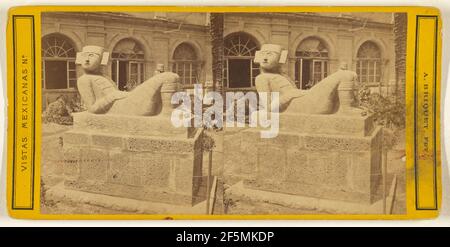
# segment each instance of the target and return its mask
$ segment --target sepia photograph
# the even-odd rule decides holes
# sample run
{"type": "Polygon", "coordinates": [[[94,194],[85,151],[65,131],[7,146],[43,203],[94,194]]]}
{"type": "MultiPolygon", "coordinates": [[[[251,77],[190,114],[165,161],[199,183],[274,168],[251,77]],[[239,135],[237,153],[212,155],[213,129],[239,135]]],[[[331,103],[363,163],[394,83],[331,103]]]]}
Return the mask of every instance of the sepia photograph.
{"type": "Polygon", "coordinates": [[[407,14],[388,12],[131,12],[75,12],[44,12],[41,16],[41,110],[41,175],[40,209],[42,214],[61,215],[357,215],[406,215],[405,89],[407,14]]]}

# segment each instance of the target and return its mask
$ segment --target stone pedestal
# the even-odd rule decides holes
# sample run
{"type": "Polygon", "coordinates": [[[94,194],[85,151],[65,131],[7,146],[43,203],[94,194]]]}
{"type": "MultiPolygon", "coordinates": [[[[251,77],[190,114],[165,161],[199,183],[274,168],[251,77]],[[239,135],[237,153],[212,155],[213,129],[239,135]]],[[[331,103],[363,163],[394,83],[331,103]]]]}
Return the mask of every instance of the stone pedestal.
{"type": "Polygon", "coordinates": [[[173,128],[169,118],[164,116],[148,117],[92,114],[84,112],[74,114],[74,128],[64,134],[63,141],[65,160],[64,165],[65,187],[71,189],[127,198],[148,201],[191,206],[205,198],[198,198],[197,193],[200,187],[202,179],[202,129],[173,128]]]}
{"type": "Polygon", "coordinates": [[[225,157],[230,157],[231,160],[224,160],[224,173],[229,182],[243,180],[246,188],[296,195],[369,204],[373,203],[377,198],[377,190],[381,180],[381,127],[374,127],[372,117],[367,116],[332,114],[334,115],[280,114],[280,132],[276,138],[266,139],[260,138],[260,129],[248,129],[236,132],[229,132],[225,134],[224,143],[225,157]]]}

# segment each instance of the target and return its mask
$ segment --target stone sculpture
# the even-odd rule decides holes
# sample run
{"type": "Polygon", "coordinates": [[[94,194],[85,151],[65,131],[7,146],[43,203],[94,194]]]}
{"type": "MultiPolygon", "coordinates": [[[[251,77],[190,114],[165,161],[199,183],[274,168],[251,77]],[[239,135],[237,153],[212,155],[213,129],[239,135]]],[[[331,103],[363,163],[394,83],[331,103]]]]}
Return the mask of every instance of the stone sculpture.
{"type": "MultiPolygon", "coordinates": [[[[78,89],[88,111],[73,114],[74,123],[72,129],[64,133],[64,171],[65,179],[64,184],[66,189],[86,192],[86,198],[97,198],[91,194],[100,194],[138,200],[137,207],[142,208],[148,212],[161,214],[165,212],[160,205],[175,205],[189,211],[193,206],[206,198],[206,193],[199,189],[203,182],[202,165],[203,151],[202,147],[203,129],[175,128],[171,122],[172,105],[171,96],[178,91],[178,75],[168,72],[158,73],[138,86],[130,92],[119,91],[114,83],[101,73],[100,67],[107,64],[108,53],[104,53],[102,46],[86,46],[76,58],[86,73],[78,79],[78,89]],[[155,201],[158,205],[145,203],[155,201]]],[[[111,205],[111,203],[101,201],[102,205],[111,205]]]]}
{"type": "MultiPolygon", "coordinates": [[[[329,212],[327,208],[319,205],[321,200],[330,200],[333,212],[346,213],[377,212],[376,202],[380,200],[379,187],[381,179],[381,127],[373,125],[373,116],[369,114],[363,115],[360,109],[353,106],[356,73],[348,70],[346,64],[342,63],[339,70],[324,79],[308,90],[299,90],[289,78],[281,74],[281,67],[287,56],[287,52],[278,45],[269,44],[262,47],[255,56],[255,62],[260,64],[261,74],[256,77],[256,87],[259,92],[279,92],[279,102],[280,110],[278,135],[270,139],[262,139],[258,129],[247,129],[242,131],[225,133],[223,148],[228,159],[224,160],[224,181],[232,185],[225,191],[225,197],[237,203],[227,209],[229,213],[245,213],[256,210],[259,215],[269,213],[274,211],[290,214],[294,204],[296,208],[314,213],[329,212]],[[346,207],[334,206],[335,202],[346,207]],[[289,198],[283,202],[278,198],[289,198]],[[243,181],[242,185],[233,181],[243,181]],[[315,202],[312,209],[310,202],[315,202]],[[264,196],[270,193],[268,198],[264,196]]],[[[279,106],[271,103],[272,113],[279,106]]]]}
{"type": "Polygon", "coordinates": [[[78,78],[77,85],[82,100],[90,113],[99,114],[116,114],[142,116],[151,116],[158,115],[161,111],[162,105],[161,92],[166,88],[175,88],[174,92],[180,77],[176,74],[171,72],[166,72],[160,73],[143,82],[130,92],[126,92],[118,90],[114,82],[102,74],[101,65],[106,65],[108,61],[109,53],[105,52],[103,48],[98,46],[85,46],[82,51],[78,53],[76,63],[80,64],[85,74],[78,78]]]}
{"type": "Polygon", "coordinates": [[[281,46],[274,44],[266,44],[255,54],[255,63],[260,63],[261,74],[256,77],[256,88],[258,92],[280,92],[279,108],[279,112],[319,114],[327,114],[346,111],[351,113],[352,104],[354,100],[353,92],[354,88],[354,83],[357,77],[356,73],[347,69],[346,63],[341,64],[340,69],[336,72],[325,78],[308,90],[301,90],[296,88],[294,83],[286,76],[282,75],[281,71],[281,67],[286,61],[287,55],[287,51],[283,50],[281,46]],[[340,103],[339,109],[336,108],[340,103]]]}

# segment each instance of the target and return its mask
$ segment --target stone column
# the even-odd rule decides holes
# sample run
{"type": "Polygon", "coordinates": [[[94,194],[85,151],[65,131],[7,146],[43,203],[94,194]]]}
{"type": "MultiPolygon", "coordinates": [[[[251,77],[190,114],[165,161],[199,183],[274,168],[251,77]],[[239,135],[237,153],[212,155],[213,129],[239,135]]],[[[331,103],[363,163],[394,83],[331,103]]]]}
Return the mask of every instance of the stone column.
{"type": "Polygon", "coordinates": [[[353,55],[354,51],[353,42],[353,38],[352,36],[342,35],[338,35],[336,54],[335,58],[338,58],[334,61],[331,61],[330,68],[330,72],[333,72],[339,69],[339,66],[340,62],[347,62],[348,65],[350,70],[356,70],[356,69],[353,65],[353,55]]]}
{"type": "Polygon", "coordinates": [[[169,66],[169,62],[171,54],[169,54],[169,41],[167,38],[161,37],[155,37],[153,40],[152,45],[154,46],[153,53],[153,57],[155,58],[154,63],[155,65],[159,63],[164,64],[165,68],[166,66],[166,71],[170,71],[171,69],[169,66]]]}
{"type": "Polygon", "coordinates": [[[291,57],[288,58],[288,71],[286,71],[289,77],[294,81],[295,81],[295,73],[296,67],[295,69],[296,61],[296,57],[294,57],[294,54],[290,54],[291,57]]]}
{"type": "Polygon", "coordinates": [[[206,41],[205,50],[205,57],[204,57],[202,74],[201,78],[204,78],[204,81],[201,82],[203,83],[206,81],[213,81],[212,68],[212,48],[208,41],[207,43],[206,41]]]}
{"type": "Polygon", "coordinates": [[[104,25],[104,21],[101,20],[89,19],[87,21],[87,27],[86,44],[84,45],[95,45],[105,47],[105,41],[106,33],[104,25]]]}

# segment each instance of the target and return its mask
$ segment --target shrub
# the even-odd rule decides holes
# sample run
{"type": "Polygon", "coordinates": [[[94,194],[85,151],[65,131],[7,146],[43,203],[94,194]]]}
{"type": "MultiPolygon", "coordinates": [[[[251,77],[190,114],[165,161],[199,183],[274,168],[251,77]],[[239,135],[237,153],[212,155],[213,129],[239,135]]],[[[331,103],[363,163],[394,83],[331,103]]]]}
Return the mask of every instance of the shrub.
{"type": "Polygon", "coordinates": [[[378,93],[371,93],[367,87],[362,87],[358,92],[358,102],[359,106],[365,109],[370,113],[374,114],[374,119],[376,123],[385,127],[392,129],[401,129],[405,127],[405,112],[406,114],[405,104],[402,99],[398,100],[398,96],[394,95],[386,97],[378,93]]]}
{"type": "Polygon", "coordinates": [[[76,112],[84,111],[85,109],[81,102],[79,95],[72,96],[61,94],[57,99],[57,100],[49,104],[45,110],[42,115],[42,121],[45,123],[54,123],[62,125],[73,125],[73,119],[71,113],[76,112]]]}

